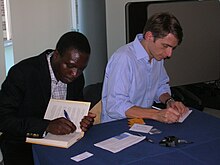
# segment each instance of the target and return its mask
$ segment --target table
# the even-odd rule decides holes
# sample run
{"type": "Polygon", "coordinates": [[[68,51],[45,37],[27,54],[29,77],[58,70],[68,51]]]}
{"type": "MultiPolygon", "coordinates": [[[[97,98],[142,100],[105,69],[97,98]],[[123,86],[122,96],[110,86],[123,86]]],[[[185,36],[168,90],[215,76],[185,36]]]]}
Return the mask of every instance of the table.
{"type": "Polygon", "coordinates": [[[43,165],[80,164],[109,165],[123,165],[127,164],[131,165],[135,164],[142,165],[140,164],[159,165],[211,165],[219,164],[220,160],[220,119],[214,117],[197,110],[194,110],[183,123],[167,124],[151,120],[146,120],[146,124],[151,125],[163,132],[157,135],[143,134],[155,141],[155,143],[150,143],[146,141],[143,141],[115,154],[94,146],[95,143],[99,142],[122,133],[127,132],[135,134],[135,132],[130,131],[127,123],[127,119],[120,120],[102,124],[95,125],[87,132],[83,138],[68,149],[37,145],[33,145],[34,160],[36,165],[43,165]],[[183,144],[176,147],[164,147],[159,145],[159,141],[165,137],[171,135],[194,142],[191,144],[183,144]],[[87,151],[94,154],[93,156],[78,163],[70,159],[72,157],[84,152],[87,151]]]}

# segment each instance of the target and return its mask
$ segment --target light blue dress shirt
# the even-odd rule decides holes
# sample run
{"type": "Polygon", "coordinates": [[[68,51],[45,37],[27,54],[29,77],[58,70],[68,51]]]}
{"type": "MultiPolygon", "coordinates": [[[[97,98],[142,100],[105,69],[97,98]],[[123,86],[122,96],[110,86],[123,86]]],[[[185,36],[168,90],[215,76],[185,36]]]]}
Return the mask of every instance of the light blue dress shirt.
{"type": "Polygon", "coordinates": [[[170,93],[169,78],[165,70],[164,65],[164,60],[158,61],[153,58],[150,64],[149,60],[149,56],[143,47],[140,42],[143,38],[143,34],[138,34],[133,42],[123,46],[116,51],[112,56],[109,61],[106,68],[103,86],[102,97],[102,109],[101,122],[106,122],[126,118],[125,112],[130,108],[134,106],[139,106],[145,108],[150,108],[154,101],[159,102],[159,98],[162,94],[167,92],[170,93]]]}

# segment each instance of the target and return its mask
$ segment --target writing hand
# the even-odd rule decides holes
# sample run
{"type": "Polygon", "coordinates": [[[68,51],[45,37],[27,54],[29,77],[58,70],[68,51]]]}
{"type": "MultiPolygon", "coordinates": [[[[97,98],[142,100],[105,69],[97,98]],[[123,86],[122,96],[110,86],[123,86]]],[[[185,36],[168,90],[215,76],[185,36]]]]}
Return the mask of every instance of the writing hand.
{"type": "Polygon", "coordinates": [[[179,112],[172,108],[166,108],[168,109],[163,109],[159,111],[158,110],[157,120],[161,122],[168,123],[174,123],[178,121],[181,115],[179,112]]]}
{"type": "Polygon", "coordinates": [[[46,130],[47,132],[58,135],[63,135],[67,134],[72,133],[76,130],[76,126],[69,120],[63,117],[55,119],[51,121],[50,121],[48,126],[46,130]]]}
{"type": "Polygon", "coordinates": [[[181,116],[190,110],[189,109],[189,108],[185,106],[182,102],[177,101],[173,101],[172,103],[171,101],[169,105],[168,103],[168,109],[170,107],[174,109],[180,113],[181,115],[181,116]]]}

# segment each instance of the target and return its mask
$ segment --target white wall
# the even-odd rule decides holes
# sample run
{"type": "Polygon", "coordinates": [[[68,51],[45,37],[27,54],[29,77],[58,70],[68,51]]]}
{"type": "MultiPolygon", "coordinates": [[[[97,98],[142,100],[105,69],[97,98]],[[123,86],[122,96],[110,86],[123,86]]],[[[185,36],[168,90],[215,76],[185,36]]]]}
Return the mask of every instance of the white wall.
{"type": "Polygon", "coordinates": [[[10,0],[11,10],[12,32],[14,56],[15,63],[25,58],[36,55],[48,48],[55,48],[56,43],[62,34],[70,30],[71,30],[71,0],[14,0],[10,0]]]}
{"type": "Polygon", "coordinates": [[[160,1],[158,0],[106,0],[106,21],[107,39],[107,49],[108,57],[110,57],[117,48],[118,50],[118,48],[126,43],[126,35],[125,16],[125,5],[129,2],[137,2],[156,1],[160,1]]]}

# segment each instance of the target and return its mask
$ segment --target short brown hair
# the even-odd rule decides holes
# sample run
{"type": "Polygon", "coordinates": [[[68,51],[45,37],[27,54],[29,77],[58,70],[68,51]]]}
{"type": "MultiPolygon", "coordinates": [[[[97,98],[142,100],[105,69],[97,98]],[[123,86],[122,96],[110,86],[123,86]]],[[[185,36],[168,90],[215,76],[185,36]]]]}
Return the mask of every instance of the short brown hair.
{"type": "Polygon", "coordinates": [[[147,21],[144,28],[143,33],[145,36],[145,33],[149,31],[152,32],[153,36],[154,36],[155,40],[159,38],[163,38],[166,36],[170,33],[174,35],[178,40],[178,45],[182,42],[183,34],[182,28],[178,20],[175,16],[170,13],[166,12],[161,12],[163,13],[157,13],[151,16],[147,21]]]}

